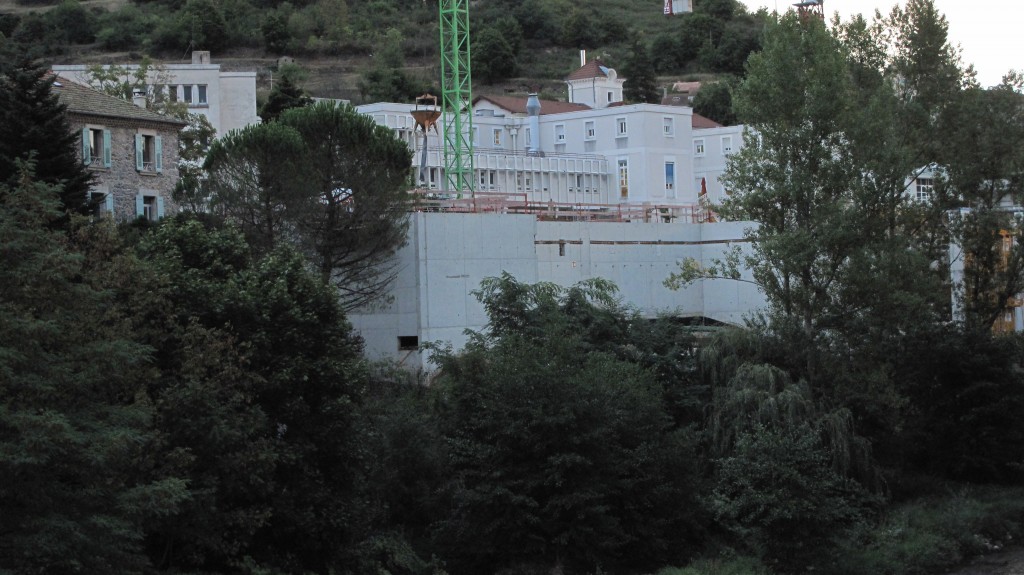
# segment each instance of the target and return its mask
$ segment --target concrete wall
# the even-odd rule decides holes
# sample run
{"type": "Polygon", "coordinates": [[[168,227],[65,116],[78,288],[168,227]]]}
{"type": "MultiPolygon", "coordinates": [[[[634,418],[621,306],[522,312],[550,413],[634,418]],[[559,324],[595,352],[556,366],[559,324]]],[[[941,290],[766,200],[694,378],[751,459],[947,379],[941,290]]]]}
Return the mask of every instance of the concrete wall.
{"type": "Polygon", "coordinates": [[[409,243],[399,254],[400,274],[391,292],[394,301],[381,309],[350,315],[352,323],[365,339],[368,356],[396,358],[411,367],[427,366],[427,353],[399,350],[398,337],[417,337],[420,344],[439,340],[460,348],[467,342],[466,329],[481,330],[488,320],[482,306],[472,294],[483,279],[508,272],[525,284],[546,281],[568,286],[589,278],[605,278],[617,284],[623,301],[651,318],[662,311],[682,316],[703,316],[730,323],[741,324],[744,315],[765,305],[763,297],[751,284],[725,280],[700,283],[676,293],[661,284],[683,258],[691,257],[708,263],[736,243],[749,223],[687,224],[588,223],[584,222],[542,222],[529,215],[413,213],[409,243]]]}

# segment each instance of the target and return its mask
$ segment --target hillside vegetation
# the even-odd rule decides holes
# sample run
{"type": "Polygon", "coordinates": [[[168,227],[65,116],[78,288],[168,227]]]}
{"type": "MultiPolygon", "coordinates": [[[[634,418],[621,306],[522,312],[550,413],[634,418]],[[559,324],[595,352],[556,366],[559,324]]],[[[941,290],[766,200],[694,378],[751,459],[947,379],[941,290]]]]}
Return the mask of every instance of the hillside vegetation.
{"type": "MultiPolygon", "coordinates": [[[[405,3],[341,0],[139,0],[18,0],[0,9],[0,35],[32,47],[40,58],[57,63],[99,63],[136,61],[146,55],[160,62],[187,59],[191,50],[209,50],[227,68],[258,69],[262,85],[268,86],[279,56],[292,56],[310,72],[306,87],[315,96],[347,98],[357,102],[385,99],[407,99],[439,83],[438,7],[435,1],[405,3]]],[[[519,93],[535,86],[557,98],[561,79],[579,64],[579,48],[623,71],[641,49],[656,73],[672,80],[699,73],[740,74],[747,55],[758,47],[764,17],[748,14],[736,0],[705,0],[697,5],[695,13],[665,18],[660,1],[598,0],[581,5],[565,0],[482,0],[471,5],[474,87],[480,93],[519,93]]]]}

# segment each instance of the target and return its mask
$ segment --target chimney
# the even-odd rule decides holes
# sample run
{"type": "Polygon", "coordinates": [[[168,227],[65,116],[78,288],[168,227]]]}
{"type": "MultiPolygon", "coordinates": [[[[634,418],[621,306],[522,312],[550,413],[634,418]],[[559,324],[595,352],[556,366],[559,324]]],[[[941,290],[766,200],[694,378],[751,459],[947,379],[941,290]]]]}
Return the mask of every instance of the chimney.
{"type": "Polygon", "coordinates": [[[529,93],[526,108],[529,119],[530,135],[530,140],[528,144],[528,148],[529,152],[536,153],[540,151],[540,130],[539,117],[541,110],[541,105],[537,93],[529,93]]]}
{"type": "Polygon", "coordinates": [[[133,104],[141,108],[147,108],[147,105],[145,92],[141,89],[137,88],[133,90],[132,99],[133,104]]]}
{"type": "Polygon", "coordinates": [[[192,64],[203,64],[207,65],[210,64],[210,51],[192,51],[192,64]]]}
{"type": "Polygon", "coordinates": [[[580,53],[580,67],[582,67],[586,65],[586,50],[581,48],[580,53]]]}

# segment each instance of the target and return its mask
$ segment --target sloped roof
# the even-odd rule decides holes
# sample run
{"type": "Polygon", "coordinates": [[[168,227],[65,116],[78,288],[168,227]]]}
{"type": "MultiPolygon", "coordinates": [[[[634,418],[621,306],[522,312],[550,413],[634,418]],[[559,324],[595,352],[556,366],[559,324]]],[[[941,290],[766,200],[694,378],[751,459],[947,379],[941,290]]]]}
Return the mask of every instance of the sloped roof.
{"type": "Polygon", "coordinates": [[[724,127],[723,125],[699,114],[693,112],[692,117],[692,129],[702,129],[724,127]]]}
{"type": "MultiPolygon", "coordinates": [[[[501,108],[506,110],[514,114],[527,114],[526,107],[528,99],[520,97],[494,96],[478,96],[472,101],[475,106],[480,100],[486,100],[501,108]]],[[[588,105],[552,100],[540,100],[541,106],[541,115],[556,114],[561,113],[572,112],[591,109],[588,105]]]]}
{"type": "Polygon", "coordinates": [[[181,126],[187,125],[183,121],[142,108],[124,100],[102,93],[91,88],[63,78],[54,77],[53,92],[57,94],[60,100],[66,107],[68,112],[113,118],[130,119],[147,122],[156,122],[181,126]]]}
{"type": "Polygon", "coordinates": [[[566,81],[578,80],[580,79],[603,78],[607,78],[609,68],[600,61],[600,59],[595,59],[587,63],[575,71],[565,78],[566,81]]]}

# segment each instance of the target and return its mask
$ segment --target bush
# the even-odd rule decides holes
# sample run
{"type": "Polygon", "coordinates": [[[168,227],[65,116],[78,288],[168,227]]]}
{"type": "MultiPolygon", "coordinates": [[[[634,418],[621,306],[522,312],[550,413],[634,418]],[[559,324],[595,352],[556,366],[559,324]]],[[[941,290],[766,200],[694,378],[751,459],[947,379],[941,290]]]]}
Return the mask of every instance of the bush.
{"type": "Polygon", "coordinates": [[[1018,539],[1024,532],[1024,490],[1002,489],[964,490],[941,498],[931,497],[904,504],[891,511],[880,524],[863,524],[848,533],[831,564],[822,565],[824,571],[838,575],[923,575],[936,572],[960,562],[969,557],[998,550],[1008,541],[1018,539]]]}

